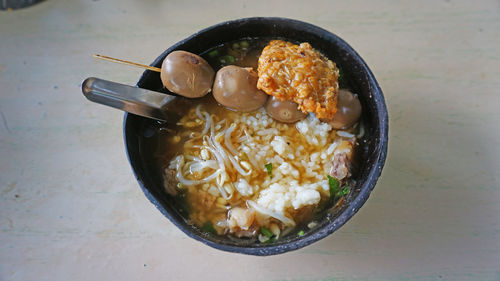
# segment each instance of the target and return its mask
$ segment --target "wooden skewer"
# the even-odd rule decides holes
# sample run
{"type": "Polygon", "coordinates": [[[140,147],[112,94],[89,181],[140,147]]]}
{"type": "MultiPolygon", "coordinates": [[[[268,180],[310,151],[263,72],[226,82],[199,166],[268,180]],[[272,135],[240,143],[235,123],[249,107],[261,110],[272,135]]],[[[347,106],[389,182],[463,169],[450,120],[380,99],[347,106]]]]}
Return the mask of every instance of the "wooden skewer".
{"type": "Polygon", "coordinates": [[[94,54],[93,57],[100,59],[123,64],[134,66],[146,69],[157,72],[161,72],[161,68],[155,67],[150,66],[133,62],[115,58],[110,57],[98,54],[94,54]]]}

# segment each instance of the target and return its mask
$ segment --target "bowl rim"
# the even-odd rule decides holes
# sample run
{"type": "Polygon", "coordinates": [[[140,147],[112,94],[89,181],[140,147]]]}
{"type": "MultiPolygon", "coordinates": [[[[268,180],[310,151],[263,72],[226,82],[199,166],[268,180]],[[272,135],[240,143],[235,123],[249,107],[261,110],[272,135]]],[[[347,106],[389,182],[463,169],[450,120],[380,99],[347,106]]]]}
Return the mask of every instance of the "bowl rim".
{"type": "MultiPolygon", "coordinates": [[[[289,25],[302,25],[313,33],[324,34],[338,41],[340,45],[351,53],[353,58],[361,67],[367,78],[366,82],[371,86],[371,96],[374,100],[379,129],[377,135],[372,135],[378,142],[375,146],[376,157],[372,167],[370,167],[366,180],[362,183],[360,192],[350,203],[349,208],[345,209],[340,215],[320,229],[299,239],[282,244],[269,244],[261,246],[238,246],[219,243],[198,235],[175,219],[162,205],[145,186],[141,175],[137,173],[136,163],[131,161],[130,152],[126,129],[129,121],[129,113],[124,113],[123,128],[123,134],[126,154],[134,175],[145,195],[156,208],[184,233],[194,239],[214,248],[230,252],[260,256],[274,255],[299,249],[319,240],[334,232],[343,225],[364,205],[381,174],[387,156],[388,138],[388,113],[383,94],[373,74],[368,66],[357,52],[341,38],[327,30],[312,24],[298,20],[281,17],[250,17],[226,21],[207,27],[172,45],[153,61],[152,66],[160,64],[166,55],[188,41],[193,39],[199,35],[226,25],[238,25],[252,21],[265,21],[289,25]]],[[[137,83],[137,87],[141,87],[141,83],[148,71],[144,71],[137,83]]]]}

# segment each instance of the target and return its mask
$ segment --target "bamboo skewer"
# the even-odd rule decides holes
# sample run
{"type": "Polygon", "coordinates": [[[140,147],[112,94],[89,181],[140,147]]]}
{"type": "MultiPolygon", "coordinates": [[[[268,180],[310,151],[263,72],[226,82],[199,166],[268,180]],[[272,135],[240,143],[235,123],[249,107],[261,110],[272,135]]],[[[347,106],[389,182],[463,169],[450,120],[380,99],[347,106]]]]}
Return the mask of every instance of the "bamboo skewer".
{"type": "Polygon", "coordinates": [[[161,68],[155,67],[150,66],[133,62],[115,58],[110,57],[98,54],[94,54],[93,57],[96,58],[108,61],[134,66],[146,69],[157,72],[161,72],[161,68]]]}

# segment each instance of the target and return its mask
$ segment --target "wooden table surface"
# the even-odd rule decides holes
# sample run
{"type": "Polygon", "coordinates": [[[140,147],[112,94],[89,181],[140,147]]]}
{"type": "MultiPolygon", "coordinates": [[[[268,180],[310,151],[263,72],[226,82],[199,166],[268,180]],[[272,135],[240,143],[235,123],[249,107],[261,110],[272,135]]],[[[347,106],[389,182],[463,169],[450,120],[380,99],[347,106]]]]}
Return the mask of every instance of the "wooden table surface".
{"type": "Polygon", "coordinates": [[[27,9],[0,12],[0,280],[500,280],[500,1],[494,1],[290,1],[134,1],[48,0],[27,9]],[[346,225],[329,237],[300,250],[272,257],[254,257],[218,251],[189,238],[165,218],[146,199],[134,178],[126,158],[122,137],[122,112],[89,102],[81,95],[80,84],[85,77],[93,76],[134,85],[142,70],[95,60],[91,54],[98,53],[149,63],[170,45],[205,27],[227,20],[250,16],[281,16],[306,21],[331,31],[344,39],[360,53],[375,74],[385,95],[390,117],[389,153],[382,176],[366,204],[346,225]]]}

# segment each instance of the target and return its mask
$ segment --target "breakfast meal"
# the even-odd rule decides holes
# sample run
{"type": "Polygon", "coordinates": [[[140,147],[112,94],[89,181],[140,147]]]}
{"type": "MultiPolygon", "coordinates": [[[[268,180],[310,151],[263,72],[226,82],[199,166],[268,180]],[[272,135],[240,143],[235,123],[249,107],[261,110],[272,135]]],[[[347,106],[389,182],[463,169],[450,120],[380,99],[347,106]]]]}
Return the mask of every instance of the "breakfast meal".
{"type": "Polygon", "coordinates": [[[165,191],[182,207],[180,211],[188,223],[211,235],[224,235],[231,239],[243,239],[251,242],[272,243],[288,235],[301,236],[317,226],[320,215],[339,208],[349,200],[356,170],[356,151],[364,132],[361,117],[362,108],[358,97],[349,88],[342,88],[339,66],[305,41],[298,44],[274,38],[246,38],[225,43],[198,55],[184,51],[173,51],[166,56],[161,68],[147,67],[152,70],[160,72],[161,82],[168,91],[189,98],[197,98],[196,102],[181,110],[185,113],[177,123],[160,125],[160,131],[150,148],[162,173],[165,191]]]}
{"type": "MultiPolygon", "coordinates": [[[[209,233],[240,238],[257,239],[262,243],[273,242],[290,233],[301,235],[315,224],[315,215],[324,209],[341,205],[350,191],[348,183],[353,172],[353,162],[359,126],[354,126],[360,118],[361,106],[357,96],[345,89],[339,90],[339,70],[333,62],[305,42],[298,45],[280,40],[254,40],[249,39],[225,44],[203,54],[212,67],[217,70],[210,95],[205,97],[188,109],[175,128],[165,138],[169,148],[175,151],[166,163],[164,176],[167,193],[184,200],[189,213],[188,222],[209,233]]],[[[197,85],[196,77],[203,79],[204,75],[194,74],[187,84],[197,85]]],[[[171,88],[162,74],[162,80],[167,89],[171,88]]],[[[164,62],[162,70],[169,64],[164,62]]],[[[205,60],[196,59],[204,64],[205,60]]]]}

